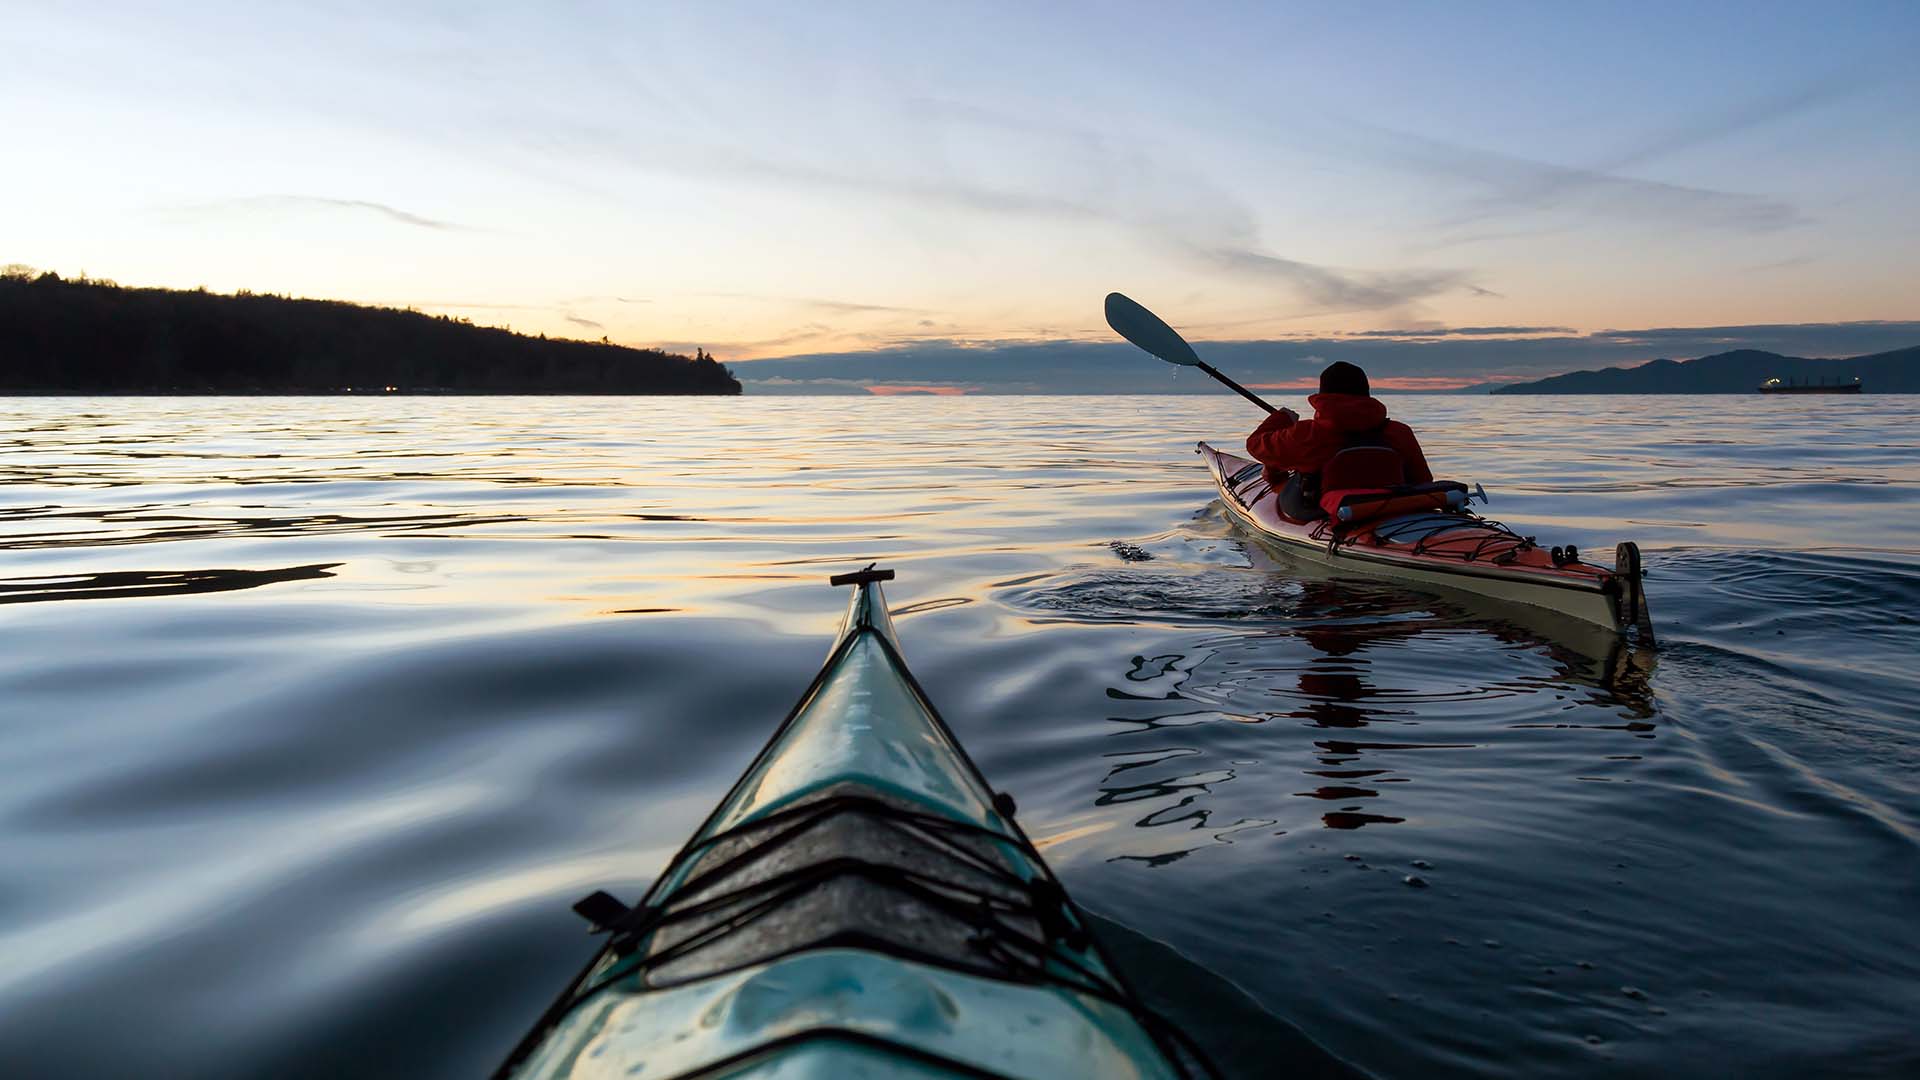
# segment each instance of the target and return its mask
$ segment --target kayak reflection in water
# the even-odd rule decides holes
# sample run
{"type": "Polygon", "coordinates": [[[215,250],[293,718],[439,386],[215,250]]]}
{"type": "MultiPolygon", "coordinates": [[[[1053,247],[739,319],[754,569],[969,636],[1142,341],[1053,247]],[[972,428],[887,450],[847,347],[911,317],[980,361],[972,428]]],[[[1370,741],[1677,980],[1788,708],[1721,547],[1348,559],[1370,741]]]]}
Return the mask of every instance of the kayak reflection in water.
{"type": "Polygon", "coordinates": [[[1433,477],[1416,436],[1406,424],[1388,419],[1385,404],[1371,397],[1369,380],[1361,367],[1337,361],[1320,373],[1320,391],[1307,399],[1316,414],[1307,421],[1287,407],[1269,415],[1249,437],[1246,444],[1249,454],[1265,466],[1268,480],[1278,492],[1280,513],[1298,523],[1328,516],[1321,503],[1325,492],[1340,490],[1378,490],[1433,482],[1433,477]]]}

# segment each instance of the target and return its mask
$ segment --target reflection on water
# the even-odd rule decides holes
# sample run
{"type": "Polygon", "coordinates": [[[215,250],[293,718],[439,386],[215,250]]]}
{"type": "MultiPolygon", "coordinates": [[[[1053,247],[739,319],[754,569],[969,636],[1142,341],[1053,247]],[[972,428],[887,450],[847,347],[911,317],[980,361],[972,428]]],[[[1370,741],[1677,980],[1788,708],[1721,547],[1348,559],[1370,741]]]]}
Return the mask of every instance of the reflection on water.
{"type": "Polygon", "coordinates": [[[12,1074],[157,1076],[470,1075],[489,1069],[590,950],[567,906],[592,888],[635,894],[719,797],[813,673],[844,598],[822,584],[828,573],[879,559],[900,572],[889,593],[914,670],[1080,900],[1239,988],[1165,997],[1182,1026],[1220,1038],[1264,1012],[1380,1075],[1897,1074],[1919,1072],[1920,745],[1912,648],[1920,607],[1920,420],[1909,398],[1814,402],[1470,398],[1398,397],[1437,465],[1488,487],[1515,528],[1596,551],[1629,537],[1648,549],[1658,660],[1579,622],[1314,570],[1238,535],[1215,504],[1192,442],[1233,439],[1251,420],[1234,399],[322,399],[0,400],[0,899],[0,1057],[12,1074]]]}
{"type": "MultiPolygon", "coordinates": [[[[1510,730],[1600,729],[1653,739],[1652,652],[1554,615],[1511,610],[1493,619],[1453,601],[1330,576],[1309,564],[1284,572],[1256,543],[1246,542],[1248,572],[1214,569],[1180,574],[1142,570],[1123,576],[1096,570],[1024,589],[1013,601],[1060,618],[1102,622],[1116,617],[1115,600],[1153,596],[1164,603],[1149,616],[1232,626],[1195,639],[1190,651],[1131,657],[1119,683],[1105,689],[1109,700],[1157,704],[1134,715],[1109,716],[1116,737],[1154,745],[1109,751],[1096,805],[1134,804],[1136,828],[1171,828],[1188,835],[1146,854],[1127,852],[1109,858],[1163,866],[1199,849],[1194,841],[1229,844],[1247,830],[1264,829],[1275,835],[1313,826],[1343,830],[1404,823],[1420,806],[1420,763],[1439,753],[1482,750],[1483,741],[1435,741],[1425,733],[1442,728],[1485,740],[1494,725],[1510,730]],[[1279,728],[1259,733],[1260,758],[1241,757],[1252,724],[1279,728]],[[1543,694],[1556,701],[1552,722],[1529,722],[1543,694]],[[1196,743],[1210,724],[1232,733],[1210,746],[1196,743]],[[1284,765],[1298,771],[1290,787],[1275,783],[1270,771],[1284,765]],[[1303,811],[1287,798],[1312,800],[1303,811]],[[1224,602],[1244,590],[1243,604],[1224,602]]],[[[1606,754],[1602,760],[1628,760],[1638,755],[1606,754]]]]}
{"type": "Polygon", "coordinates": [[[246,589],[275,583],[329,577],[335,563],[264,570],[125,571],[23,578],[0,578],[0,604],[80,599],[124,598],[138,596],[165,596],[246,589]]]}

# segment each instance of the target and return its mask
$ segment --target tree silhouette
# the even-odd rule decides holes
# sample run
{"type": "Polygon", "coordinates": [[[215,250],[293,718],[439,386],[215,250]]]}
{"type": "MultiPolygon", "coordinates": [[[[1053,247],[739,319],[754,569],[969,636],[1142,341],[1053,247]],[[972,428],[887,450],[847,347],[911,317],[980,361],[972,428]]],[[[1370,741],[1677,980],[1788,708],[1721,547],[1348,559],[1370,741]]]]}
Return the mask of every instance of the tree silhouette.
{"type": "Polygon", "coordinates": [[[408,311],[249,293],[226,296],[199,290],[130,289],[99,281],[68,281],[13,263],[0,270],[0,393],[319,393],[395,389],[412,392],[629,394],[739,394],[740,382],[701,348],[695,357],[608,343],[534,337],[472,325],[471,321],[408,311]]]}

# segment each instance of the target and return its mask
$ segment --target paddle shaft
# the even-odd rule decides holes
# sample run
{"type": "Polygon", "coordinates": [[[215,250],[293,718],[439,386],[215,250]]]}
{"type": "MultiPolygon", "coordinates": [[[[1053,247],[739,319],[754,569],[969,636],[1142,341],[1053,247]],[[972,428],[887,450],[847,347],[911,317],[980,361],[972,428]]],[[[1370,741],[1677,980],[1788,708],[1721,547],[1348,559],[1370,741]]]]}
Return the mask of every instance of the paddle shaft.
{"type": "Polygon", "coordinates": [[[1198,368],[1248,400],[1264,409],[1269,413],[1276,413],[1278,409],[1208,364],[1203,361],[1195,361],[1198,368]]]}

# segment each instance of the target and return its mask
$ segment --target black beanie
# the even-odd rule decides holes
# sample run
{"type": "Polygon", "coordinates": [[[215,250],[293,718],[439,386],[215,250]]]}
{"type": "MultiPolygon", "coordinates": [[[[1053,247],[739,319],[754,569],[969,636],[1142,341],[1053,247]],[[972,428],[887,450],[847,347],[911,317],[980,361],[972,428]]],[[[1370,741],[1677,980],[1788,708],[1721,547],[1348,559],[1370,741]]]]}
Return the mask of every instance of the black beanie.
{"type": "Polygon", "coordinates": [[[1370,386],[1365,372],[1357,366],[1343,361],[1330,364],[1320,375],[1319,392],[1325,394],[1346,394],[1364,397],[1370,396],[1370,386]]]}

